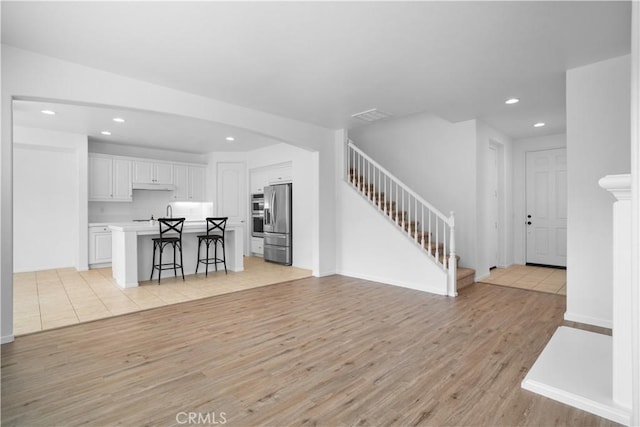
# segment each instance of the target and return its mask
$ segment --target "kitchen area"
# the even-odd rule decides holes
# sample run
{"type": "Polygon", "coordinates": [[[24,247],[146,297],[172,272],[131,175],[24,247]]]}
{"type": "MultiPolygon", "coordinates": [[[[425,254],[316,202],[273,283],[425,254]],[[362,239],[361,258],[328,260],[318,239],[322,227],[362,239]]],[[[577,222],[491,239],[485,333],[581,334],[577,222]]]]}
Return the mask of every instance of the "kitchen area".
{"type": "Polygon", "coordinates": [[[76,134],[21,128],[16,131],[14,173],[16,222],[14,228],[14,327],[17,334],[22,334],[275,283],[311,276],[313,263],[311,244],[312,235],[304,221],[312,215],[309,201],[313,194],[313,153],[282,143],[243,151],[214,151],[196,154],[149,147],[130,147],[107,143],[76,134]],[[158,235],[158,219],[162,217],[184,217],[183,246],[185,280],[174,278],[173,271],[163,272],[161,282],[149,281],[152,259],[152,238],[158,235]],[[228,275],[224,270],[195,275],[198,235],[206,233],[205,217],[229,216],[225,232],[228,275]],[[53,226],[33,234],[34,213],[45,206],[53,226]],[[34,185],[34,166],[37,162],[38,185],[34,185]],[[65,171],[65,182],[58,182],[65,171]],[[48,161],[58,156],[55,164],[48,161]]]}

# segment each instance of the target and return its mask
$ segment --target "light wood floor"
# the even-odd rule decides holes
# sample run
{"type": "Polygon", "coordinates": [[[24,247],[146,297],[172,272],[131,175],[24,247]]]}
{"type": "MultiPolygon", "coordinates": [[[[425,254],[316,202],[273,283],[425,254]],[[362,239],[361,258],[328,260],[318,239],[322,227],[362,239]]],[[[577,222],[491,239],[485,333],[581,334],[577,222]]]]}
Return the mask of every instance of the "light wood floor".
{"type": "Polygon", "coordinates": [[[177,304],[20,337],[14,342],[2,346],[2,426],[76,425],[105,426],[178,425],[188,413],[220,422],[222,415],[230,426],[351,425],[392,426],[432,425],[437,426],[611,426],[608,421],[521,389],[519,384],[561,321],[566,303],[562,296],[482,284],[464,289],[457,298],[442,297],[408,289],[337,276],[309,278],[177,304]]]}
{"type": "Polygon", "coordinates": [[[491,271],[489,277],[480,281],[485,283],[531,290],[542,292],[562,295],[566,295],[566,270],[534,266],[518,265],[514,265],[507,268],[496,268],[491,271]]]}
{"type": "Polygon", "coordinates": [[[113,281],[111,268],[105,268],[79,272],[72,268],[14,274],[14,335],[20,335],[167,305],[305,277],[311,276],[311,271],[269,263],[258,257],[244,257],[245,272],[230,272],[226,276],[224,270],[209,273],[207,277],[203,274],[185,276],[185,280],[173,278],[173,272],[164,272],[159,286],[157,280],[142,282],[138,288],[122,289],[113,281]]]}

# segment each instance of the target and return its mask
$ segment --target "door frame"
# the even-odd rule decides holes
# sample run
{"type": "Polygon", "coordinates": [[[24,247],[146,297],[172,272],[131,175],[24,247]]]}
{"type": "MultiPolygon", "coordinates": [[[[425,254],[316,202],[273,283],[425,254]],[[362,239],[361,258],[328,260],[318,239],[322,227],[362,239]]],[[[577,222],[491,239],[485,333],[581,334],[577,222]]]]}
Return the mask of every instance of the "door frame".
{"type": "MultiPolygon", "coordinates": [[[[489,187],[490,178],[489,174],[496,174],[497,180],[497,196],[495,201],[497,212],[497,219],[498,225],[496,233],[497,242],[496,267],[506,267],[511,263],[506,258],[507,238],[505,225],[508,212],[508,207],[506,203],[505,158],[505,146],[501,142],[491,139],[489,139],[488,156],[491,160],[491,150],[495,150],[497,163],[495,167],[489,164],[490,160],[487,163],[487,190],[489,187]]],[[[493,234],[490,230],[491,225],[488,220],[486,226],[487,226],[488,236],[493,234]]],[[[487,203],[487,210],[491,209],[490,203],[487,203]]],[[[489,264],[487,268],[493,267],[489,264]]],[[[487,219],[491,216],[487,214],[487,219]]]]}
{"type": "MultiPolygon", "coordinates": [[[[523,234],[524,236],[523,242],[524,244],[524,264],[527,265],[528,255],[528,243],[527,224],[528,218],[526,217],[527,213],[528,199],[529,193],[528,195],[527,176],[528,176],[527,161],[528,156],[533,153],[538,153],[546,151],[564,150],[566,158],[567,152],[567,147],[558,147],[556,148],[543,148],[536,150],[530,150],[525,152],[524,159],[524,199],[522,221],[522,226],[524,230],[523,234]]],[[[566,269],[566,265],[562,266],[566,269]]],[[[532,265],[536,265],[534,262],[532,265]]],[[[559,266],[558,266],[558,268],[563,268],[559,266]]],[[[566,241],[565,244],[566,247],[566,241]]]]}
{"type": "Polygon", "coordinates": [[[524,265],[526,261],[526,159],[527,153],[531,152],[544,151],[553,149],[566,148],[566,134],[557,134],[538,138],[534,138],[518,141],[513,144],[512,196],[513,198],[513,253],[511,263],[524,265]]]}

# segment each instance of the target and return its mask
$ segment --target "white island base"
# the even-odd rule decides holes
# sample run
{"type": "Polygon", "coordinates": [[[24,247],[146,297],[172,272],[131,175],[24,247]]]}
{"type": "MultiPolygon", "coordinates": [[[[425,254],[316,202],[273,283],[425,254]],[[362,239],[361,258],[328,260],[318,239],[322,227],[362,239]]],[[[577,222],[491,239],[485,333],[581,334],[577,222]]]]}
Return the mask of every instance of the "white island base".
{"type": "MultiPolygon", "coordinates": [[[[153,225],[146,223],[123,223],[109,225],[112,232],[112,274],[119,287],[126,288],[137,287],[140,281],[150,280],[152,266],[153,244],[151,239],[159,236],[159,229],[157,223],[153,225]]],[[[184,275],[195,274],[197,261],[198,241],[197,235],[206,234],[206,222],[201,220],[196,222],[186,222],[183,228],[182,245],[184,275]]],[[[227,224],[225,231],[225,250],[227,270],[236,272],[243,271],[243,224],[227,224]]],[[[163,253],[163,262],[171,262],[173,255],[173,250],[169,248],[163,253]]],[[[167,278],[175,276],[173,270],[162,270],[162,277],[167,278]]],[[[198,274],[205,272],[205,264],[201,264],[198,270],[198,274]]],[[[201,255],[205,257],[205,247],[203,243],[201,255]]],[[[215,266],[211,264],[208,271],[215,271],[215,266]]],[[[209,257],[213,257],[213,246],[211,246],[209,257]]],[[[157,269],[154,273],[154,280],[157,280],[158,274],[157,269]]],[[[224,269],[223,264],[218,264],[218,269],[224,269]]],[[[219,244],[218,253],[220,258],[221,247],[219,244]]],[[[178,277],[182,273],[178,268],[178,277]]],[[[177,257],[179,263],[179,251],[177,257]]]]}

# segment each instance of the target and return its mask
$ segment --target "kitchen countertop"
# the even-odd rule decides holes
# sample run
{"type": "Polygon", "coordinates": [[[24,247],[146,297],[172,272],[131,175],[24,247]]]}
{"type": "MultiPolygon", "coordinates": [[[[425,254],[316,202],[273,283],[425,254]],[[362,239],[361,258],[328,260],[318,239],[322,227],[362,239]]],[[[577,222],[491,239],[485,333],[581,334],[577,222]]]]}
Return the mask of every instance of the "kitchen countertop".
{"type": "MultiPolygon", "coordinates": [[[[148,222],[127,222],[111,223],[107,224],[111,230],[124,232],[133,231],[140,233],[158,232],[158,222],[155,220],[153,226],[148,222]]],[[[206,230],[206,220],[192,220],[190,221],[185,221],[183,228],[183,232],[206,230]]],[[[226,227],[227,229],[236,228],[243,226],[243,223],[233,223],[227,222],[226,227]]]]}

